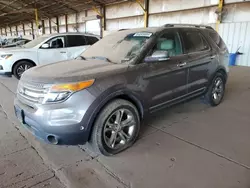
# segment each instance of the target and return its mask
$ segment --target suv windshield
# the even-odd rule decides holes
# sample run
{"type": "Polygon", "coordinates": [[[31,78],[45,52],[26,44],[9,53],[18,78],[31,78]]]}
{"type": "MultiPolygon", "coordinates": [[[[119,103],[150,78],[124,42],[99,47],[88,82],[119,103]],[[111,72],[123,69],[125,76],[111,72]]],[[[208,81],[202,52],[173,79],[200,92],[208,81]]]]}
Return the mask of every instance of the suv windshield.
{"type": "Polygon", "coordinates": [[[41,37],[40,37],[31,41],[24,45],[22,46],[25,48],[32,48],[36,46],[44,41],[50,37],[51,36],[43,36],[41,37]]]}
{"type": "Polygon", "coordinates": [[[140,53],[142,48],[153,34],[152,32],[148,32],[144,31],[142,32],[135,32],[127,30],[128,31],[121,31],[114,34],[109,35],[105,37],[101,40],[90,47],[81,55],[85,58],[96,58],[105,59],[114,63],[120,63],[132,60],[135,57],[140,53]]]}

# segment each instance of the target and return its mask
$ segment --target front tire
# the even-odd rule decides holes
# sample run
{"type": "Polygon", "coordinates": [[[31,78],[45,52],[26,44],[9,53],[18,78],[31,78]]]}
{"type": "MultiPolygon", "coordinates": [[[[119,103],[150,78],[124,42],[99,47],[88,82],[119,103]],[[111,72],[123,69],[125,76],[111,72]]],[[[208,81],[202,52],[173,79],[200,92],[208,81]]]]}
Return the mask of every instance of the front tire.
{"type": "Polygon", "coordinates": [[[24,72],[29,69],[33,67],[34,65],[33,63],[26,61],[21,61],[17,63],[13,68],[13,74],[19,81],[21,77],[24,72]]]}
{"type": "Polygon", "coordinates": [[[132,146],[138,136],[140,128],[140,119],[139,114],[137,108],[133,104],[128,101],[120,99],[118,99],[111,102],[105,106],[98,116],[93,128],[90,142],[95,152],[100,153],[107,156],[114,155],[132,146]]]}
{"type": "Polygon", "coordinates": [[[208,89],[207,93],[205,95],[205,99],[208,104],[212,106],[216,106],[220,104],[222,102],[225,92],[225,84],[226,80],[224,76],[224,75],[219,72],[218,71],[215,76],[208,89]]]}

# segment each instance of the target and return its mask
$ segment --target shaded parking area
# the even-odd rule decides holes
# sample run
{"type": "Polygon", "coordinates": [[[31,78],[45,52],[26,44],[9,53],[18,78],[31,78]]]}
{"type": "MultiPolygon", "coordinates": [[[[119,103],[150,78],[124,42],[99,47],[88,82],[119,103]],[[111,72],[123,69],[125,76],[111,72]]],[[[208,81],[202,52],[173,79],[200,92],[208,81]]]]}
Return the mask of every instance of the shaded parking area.
{"type": "MultiPolygon", "coordinates": [[[[250,102],[249,98],[250,94],[250,68],[236,67],[231,69],[224,101],[220,106],[213,108],[203,104],[201,99],[196,99],[153,114],[144,120],[143,126],[140,137],[134,146],[116,156],[110,157],[96,156],[92,154],[86,146],[79,146],[88,152],[82,151],[73,153],[80,147],[54,147],[45,153],[51,161],[55,160],[60,154],[64,166],[69,166],[71,171],[68,175],[73,176],[77,174],[78,178],[74,179],[89,184],[84,187],[96,187],[101,186],[101,183],[97,184],[95,182],[104,179],[104,173],[98,173],[102,170],[117,182],[117,184],[105,184],[101,187],[129,187],[142,188],[153,187],[162,188],[169,187],[182,188],[205,187],[209,188],[214,187],[218,188],[241,187],[246,188],[250,187],[250,150],[249,146],[250,140],[250,111],[250,102]],[[84,164],[92,160],[93,162],[88,167],[84,167],[80,169],[70,162],[70,158],[82,159],[84,164]],[[85,176],[86,168],[90,169],[97,174],[91,181],[87,181],[85,176]],[[86,158],[89,154],[93,157],[86,158]]],[[[0,78],[1,89],[9,91],[10,95],[0,97],[6,97],[6,101],[10,100],[13,96],[15,91],[17,81],[14,79],[0,78]]],[[[52,147],[41,144],[39,147],[52,147]]]]}

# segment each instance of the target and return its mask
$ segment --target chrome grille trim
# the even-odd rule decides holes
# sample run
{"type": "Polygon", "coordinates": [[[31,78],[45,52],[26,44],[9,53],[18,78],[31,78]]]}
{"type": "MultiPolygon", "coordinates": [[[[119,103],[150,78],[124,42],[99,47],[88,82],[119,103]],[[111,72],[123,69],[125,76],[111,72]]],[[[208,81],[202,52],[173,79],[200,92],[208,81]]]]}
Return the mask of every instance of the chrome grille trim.
{"type": "Polygon", "coordinates": [[[28,103],[26,102],[33,103],[40,103],[44,99],[46,92],[47,94],[48,88],[48,84],[46,88],[44,84],[39,84],[35,83],[27,82],[20,81],[18,85],[17,94],[18,99],[22,101],[28,103]]]}
{"type": "Polygon", "coordinates": [[[29,82],[25,81],[27,82],[20,81],[21,84],[25,84],[25,86],[29,87],[29,86],[33,88],[37,88],[38,89],[39,88],[43,89],[45,85],[44,84],[36,83],[29,82]]]}
{"type": "Polygon", "coordinates": [[[19,97],[20,96],[27,100],[31,102],[38,103],[39,101],[39,99],[33,98],[29,96],[23,95],[19,93],[19,97]]]}

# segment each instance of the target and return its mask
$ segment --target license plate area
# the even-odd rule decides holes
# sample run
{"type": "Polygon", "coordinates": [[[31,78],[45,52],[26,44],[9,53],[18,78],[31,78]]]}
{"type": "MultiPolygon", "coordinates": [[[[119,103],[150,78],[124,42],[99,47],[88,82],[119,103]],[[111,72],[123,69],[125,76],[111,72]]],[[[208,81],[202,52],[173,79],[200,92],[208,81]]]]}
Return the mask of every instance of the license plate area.
{"type": "Polygon", "coordinates": [[[15,112],[16,116],[21,123],[24,124],[25,123],[24,120],[24,114],[23,110],[19,109],[21,108],[15,107],[15,112]]]}

